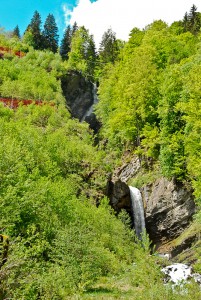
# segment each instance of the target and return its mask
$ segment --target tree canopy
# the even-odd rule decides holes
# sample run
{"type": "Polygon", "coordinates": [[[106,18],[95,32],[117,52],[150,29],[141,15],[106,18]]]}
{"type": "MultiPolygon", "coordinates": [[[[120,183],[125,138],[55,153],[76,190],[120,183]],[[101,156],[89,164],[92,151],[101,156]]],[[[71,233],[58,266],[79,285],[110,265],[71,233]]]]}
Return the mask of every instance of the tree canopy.
{"type": "Polygon", "coordinates": [[[93,36],[89,34],[89,32],[84,26],[79,28],[75,31],[75,32],[72,37],[71,47],[71,51],[69,53],[68,67],[73,70],[77,70],[83,73],[84,75],[85,76],[89,78],[93,78],[94,70],[96,62],[96,54],[95,45],[94,43],[93,36]]]}

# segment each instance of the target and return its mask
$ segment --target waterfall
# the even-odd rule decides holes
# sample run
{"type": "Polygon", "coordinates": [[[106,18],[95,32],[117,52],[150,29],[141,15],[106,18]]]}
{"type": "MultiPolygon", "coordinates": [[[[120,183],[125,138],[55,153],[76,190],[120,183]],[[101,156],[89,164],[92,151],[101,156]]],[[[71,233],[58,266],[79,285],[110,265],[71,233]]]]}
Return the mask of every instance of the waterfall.
{"type": "Polygon", "coordinates": [[[97,90],[97,86],[94,82],[93,87],[93,103],[87,110],[83,116],[81,120],[82,123],[85,119],[85,118],[89,116],[93,113],[94,105],[98,103],[97,90]]]}
{"type": "Polygon", "coordinates": [[[144,210],[142,199],[140,191],[136,188],[131,186],[129,186],[130,191],[131,203],[132,211],[134,222],[135,231],[138,238],[141,239],[141,235],[142,233],[145,229],[145,225],[144,210]]]}

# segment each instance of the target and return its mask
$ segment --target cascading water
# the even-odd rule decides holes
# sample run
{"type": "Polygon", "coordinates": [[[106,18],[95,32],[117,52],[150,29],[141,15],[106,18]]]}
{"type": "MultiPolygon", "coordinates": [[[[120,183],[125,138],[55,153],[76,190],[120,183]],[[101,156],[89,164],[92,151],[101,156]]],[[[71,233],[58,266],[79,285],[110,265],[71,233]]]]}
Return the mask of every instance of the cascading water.
{"type": "Polygon", "coordinates": [[[81,120],[82,123],[85,119],[85,118],[89,116],[93,113],[94,105],[98,103],[97,90],[97,86],[94,82],[93,87],[93,103],[88,109],[83,116],[81,120]]]}
{"type": "Polygon", "coordinates": [[[145,224],[144,209],[141,195],[140,191],[136,188],[135,187],[129,186],[130,191],[131,203],[133,217],[134,221],[134,225],[136,234],[139,239],[142,239],[141,235],[145,229],[145,224]]]}

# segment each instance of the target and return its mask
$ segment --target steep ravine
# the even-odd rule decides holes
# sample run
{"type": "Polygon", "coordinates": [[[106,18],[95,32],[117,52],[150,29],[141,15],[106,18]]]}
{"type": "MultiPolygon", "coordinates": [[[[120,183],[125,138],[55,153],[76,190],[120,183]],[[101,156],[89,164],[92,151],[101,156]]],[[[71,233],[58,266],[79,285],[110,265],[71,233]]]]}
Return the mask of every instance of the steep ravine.
{"type": "MultiPolygon", "coordinates": [[[[194,237],[191,237],[175,248],[171,246],[166,247],[163,245],[170,245],[172,241],[179,237],[189,226],[195,213],[195,205],[192,190],[187,189],[184,185],[173,180],[169,180],[163,177],[161,177],[151,183],[143,185],[140,189],[142,196],[145,212],[145,216],[146,230],[153,244],[160,251],[166,251],[171,252],[171,255],[177,255],[191,245],[194,241],[194,237]]],[[[71,112],[73,118],[77,118],[81,121],[86,121],[95,132],[99,131],[100,126],[93,112],[93,104],[97,102],[96,86],[90,81],[83,77],[81,73],[74,71],[69,71],[62,79],[62,87],[64,96],[65,96],[67,105],[71,112]]],[[[112,178],[108,182],[106,194],[109,197],[111,206],[119,213],[121,209],[125,209],[130,215],[133,220],[132,212],[130,192],[128,184],[128,180],[135,178],[141,170],[141,165],[138,158],[134,156],[129,163],[125,163],[120,167],[114,170],[112,178]]]]}

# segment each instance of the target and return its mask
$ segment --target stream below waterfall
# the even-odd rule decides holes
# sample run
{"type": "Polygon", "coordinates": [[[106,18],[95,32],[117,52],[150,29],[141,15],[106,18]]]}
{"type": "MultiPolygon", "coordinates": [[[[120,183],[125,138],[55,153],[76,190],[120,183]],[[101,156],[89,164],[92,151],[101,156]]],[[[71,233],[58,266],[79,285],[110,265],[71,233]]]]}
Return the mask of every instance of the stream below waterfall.
{"type": "MultiPolygon", "coordinates": [[[[197,273],[193,273],[192,268],[193,267],[180,263],[175,263],[173,264],[165,267],[161,269],[162,273],[165,275],[164,282],[166,284],[169,282],[172,286],[174,291],[174,286],[180,285],[181,287],[185,285],[182,285],[188,282],[188,280],[192,279],[198,284],[201,286],[201,274],[197,273]]],[[[142,240],[142,234],[145,230],[145,223],[144,208],[141,193],[139,189],[136,188],[129,185],[131,203],[131,207],[133,218],[135,232],[138,239],[142,240]]],[[[166,257],[166,254],[162,256],[166,257]]]]}

